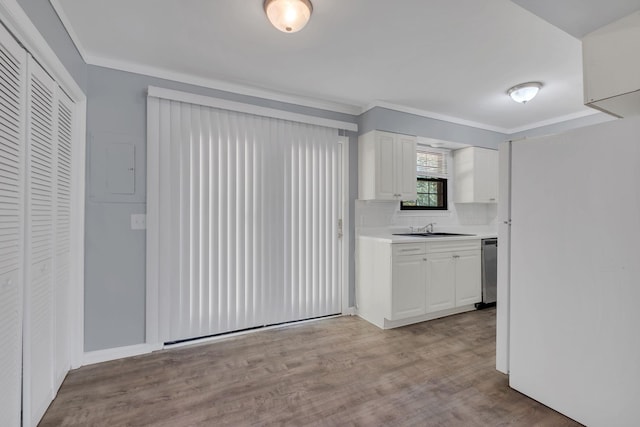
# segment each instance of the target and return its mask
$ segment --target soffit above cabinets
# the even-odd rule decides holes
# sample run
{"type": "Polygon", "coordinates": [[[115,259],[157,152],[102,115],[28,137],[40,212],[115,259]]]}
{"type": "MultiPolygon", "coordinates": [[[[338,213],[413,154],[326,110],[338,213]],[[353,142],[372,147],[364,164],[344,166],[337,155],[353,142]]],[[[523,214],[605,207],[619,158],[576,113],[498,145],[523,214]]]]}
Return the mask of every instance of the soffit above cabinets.
{"type": "Polygon", "coordinates": [[[510,133],[595,113],[583,105],[582,61],[580,41],[509,0],[410,0],[399,2],[384,0],[316,0],[310,22],[297,34],[285,34],[275,29],[266,18],[260,1],[215,0],[194,0],[186,3],[173,0],[50,0],[87,63],[220,89],[356,115],[372,106],[381,106],[504,133],[510,133]],[[505,93],[509,87],[526,81],[541,81],[545,85],[535,100],[525,105],[515,104],[505,93]]]}
{"type": "Polygon", "coordinates": [[[617,20],[635,11],[640,9],[640,0],[561,0],[511,0],[515,3],[559,28],[579,39],[591,32],[601,27],[617,20]]]}

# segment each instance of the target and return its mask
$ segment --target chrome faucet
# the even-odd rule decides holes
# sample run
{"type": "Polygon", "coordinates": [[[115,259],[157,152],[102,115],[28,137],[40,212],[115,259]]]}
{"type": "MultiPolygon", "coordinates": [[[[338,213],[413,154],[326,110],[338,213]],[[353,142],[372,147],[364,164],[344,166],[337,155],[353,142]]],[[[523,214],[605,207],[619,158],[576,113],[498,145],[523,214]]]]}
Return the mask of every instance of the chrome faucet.
{"type": "Polygon", "coordinates": [[[411,232],[422,233],[433,233],[433,228],[436,223],[430,223],[422,227],[416,227],[410,226],[410,230],[411,232]]]}

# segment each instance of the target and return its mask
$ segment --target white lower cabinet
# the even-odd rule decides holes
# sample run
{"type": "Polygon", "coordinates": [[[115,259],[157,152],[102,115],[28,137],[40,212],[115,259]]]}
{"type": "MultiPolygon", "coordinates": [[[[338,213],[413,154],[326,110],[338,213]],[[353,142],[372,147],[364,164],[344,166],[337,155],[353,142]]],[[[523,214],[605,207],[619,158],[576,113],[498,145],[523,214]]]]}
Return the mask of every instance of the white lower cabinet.
{"type": "Polygon", "coordinates": [[[455,261],[452,254],[445,252],[443,253],[436,253],[431,255],[427,258],[426,281],[426,300],[427,312],[431,313],[452,308],[456,306],[456,297],[455,278],[456,268],[455,261]]]}
{"type": "Polygon", "coordinates": [[[392,268],[392,282],[396,285],[391,288],[391,320],[396,320],[421,315],[425,313],[425,290],[424,283],[416,278],[425,277],[426,271],[425,255],[407,255],[394,257],[392,268]]]}
{"type": "Polygon", "coordinates": [[[360,237],[358,243],[356,304],[358,309],[358,315],[381,328],[392,328],[474,309],[474,303],[481,301],[481,272],[480,239],[440,241],[429,243],[393,243],[379,239],[360,237]]]}
{"type": "Polygon", "coordinates": [[[462,251],[455,255],[455,287],[456,291],[455,300],[455,304],[457,307],[465,305],[474,304],[481,301],[482,297],[481,290],[481,255],[480,250],[462,251]]]}

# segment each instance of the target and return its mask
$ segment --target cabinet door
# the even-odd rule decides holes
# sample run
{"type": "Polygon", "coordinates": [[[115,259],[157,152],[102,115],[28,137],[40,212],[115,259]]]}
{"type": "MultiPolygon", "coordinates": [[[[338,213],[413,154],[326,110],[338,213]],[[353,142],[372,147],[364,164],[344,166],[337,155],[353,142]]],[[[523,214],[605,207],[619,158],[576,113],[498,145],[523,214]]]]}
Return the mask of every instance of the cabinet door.
{"type": "Polygon", "coordinates": [[[427,287],[426,310],[428,313],[453,308],[455,304],[455,261],[451,253],[441,253],[439,254],[432,254],[428,255],[426,289],[427,287]]]}
{"type": "Polygon", "coordinates": [[[392,307],[391,320],[395,320],[420,315],[425,313],[425,286],[426,268],[425,255],[411,255],[394,257],[392,267],[393,271],[392,276],[392,307]]]}
{"type": "Polygon", "coordinates": [[[461,306],[468,305],[481,301],[481,263],[480,250],[476,251],[466,251],[460,252],[455,255],[455,306],[461,306]]]}
{"type": "Polygon", "coordinates": [[[397,181],[397,190],[401,200],[415,200],[417,196],[416,161],[416,145],[415,138],[404,136],[398,136],[396,144],[396,151],[397,173],[396,177],[397,181]]]}
{"type": "Polygon", "coordinates": [[[381,200],[393,200],[397,199],[396,195],[397,191],[395,187],[396,176],[395,159],[395,141],[393,136],[385,133],[379,133],[376,137],[376,199],[381,200]]]}
{"type": "Polygon", "coordinates": [[[498,167],[498,151],[487,149],[476,149],[475,168],[475,198],[476,202],[493,203],[497,202],[498,167]]]}
{"type": "Polygon", "coordinates": [[[498,180],[499,160],[498,151],[490,150],[489,151],[487,163],[488,167],[487,174],[487,194],[489,202],[493,203],[497,203],[498,199],[498,186],[499,178],[498,180]]]}

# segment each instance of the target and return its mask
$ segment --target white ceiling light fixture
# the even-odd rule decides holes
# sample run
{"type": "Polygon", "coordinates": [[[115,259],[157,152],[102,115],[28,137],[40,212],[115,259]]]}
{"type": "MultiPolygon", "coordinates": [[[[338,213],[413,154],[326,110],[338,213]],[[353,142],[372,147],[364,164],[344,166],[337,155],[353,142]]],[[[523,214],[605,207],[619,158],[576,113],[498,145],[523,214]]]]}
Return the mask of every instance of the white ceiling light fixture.
{"type": "Polygon", "coordinates": [[[506,93],[516,102],[520,103],[525,104],[536,96],[538,92],[542,86],[542,82],[528,82],[511,87],[506,93]]]}
{"type": "Polygon", "coordinates": [[[299,31],[306,25],[310,18],[313,8],[312,3],[308,0],[265,0],[263,6],[266,14],[270,22],[279,30],[286,33],[293,33],[299,31]]]}

